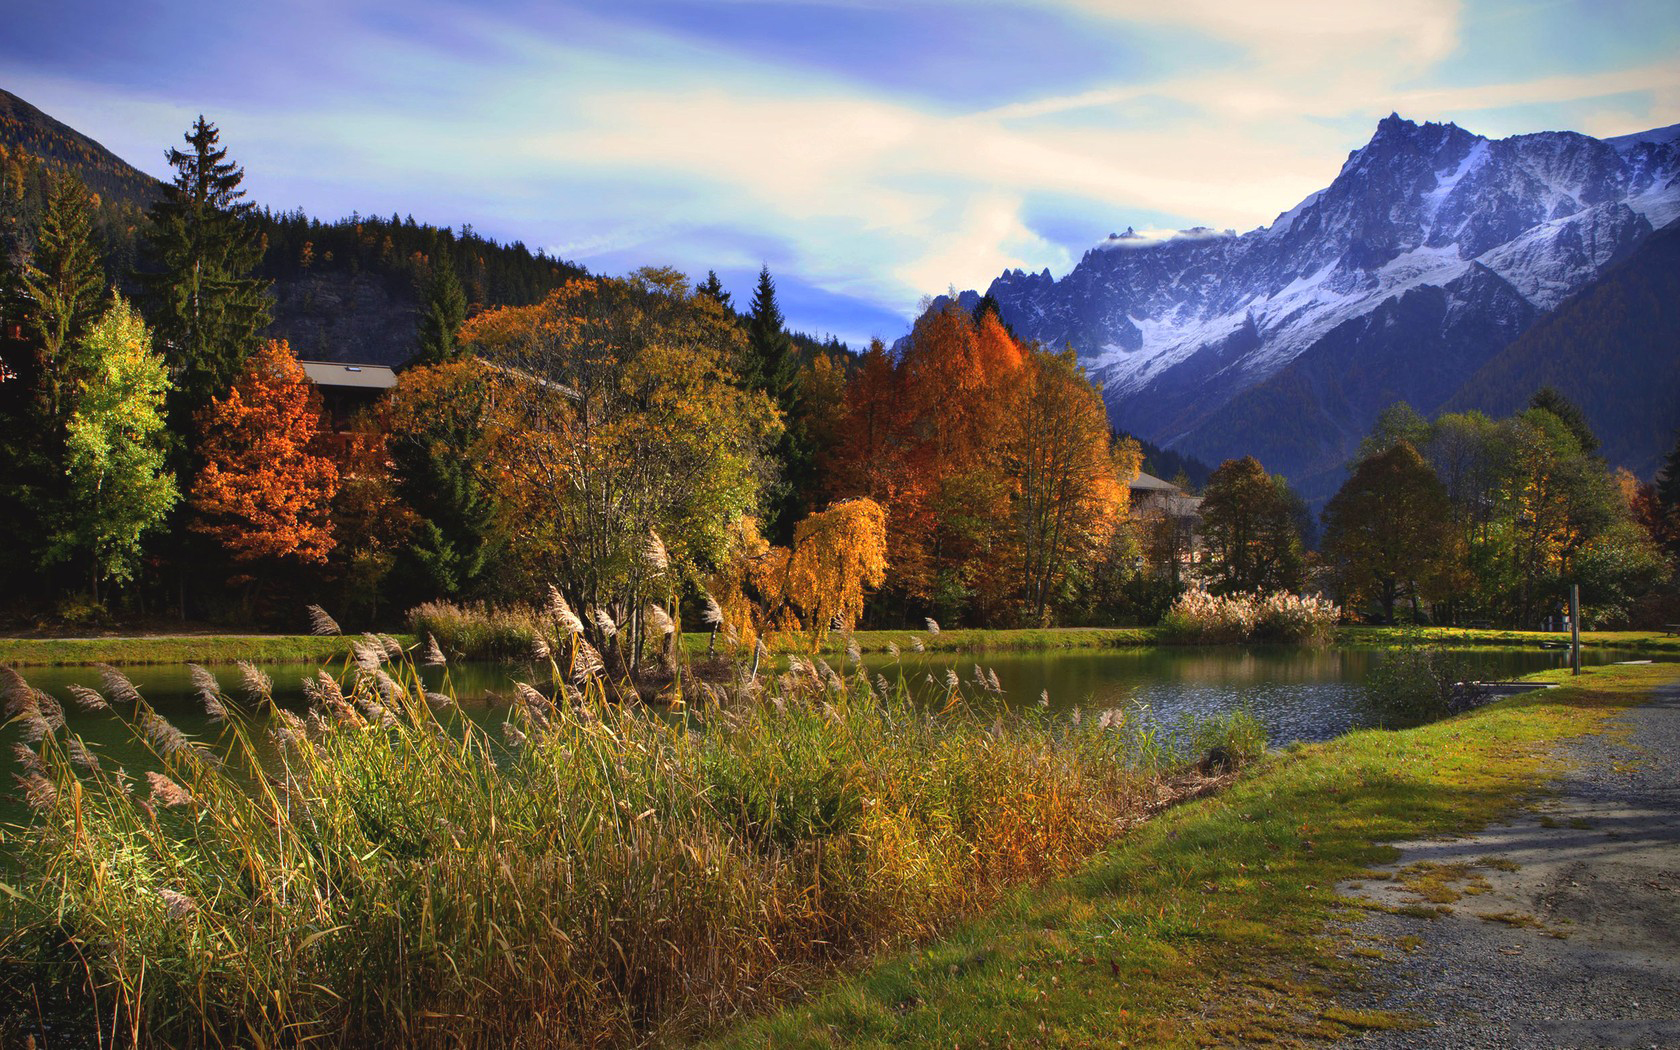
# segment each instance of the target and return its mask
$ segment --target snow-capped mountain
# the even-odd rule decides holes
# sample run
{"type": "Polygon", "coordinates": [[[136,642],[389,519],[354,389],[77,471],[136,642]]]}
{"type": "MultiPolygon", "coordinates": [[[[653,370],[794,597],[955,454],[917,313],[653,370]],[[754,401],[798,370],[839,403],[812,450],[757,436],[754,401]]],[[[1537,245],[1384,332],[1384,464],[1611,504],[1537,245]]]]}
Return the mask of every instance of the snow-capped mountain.
{"type": "Polygon", "coordinates": [[[1154,441],[1213,461],[1250,452],[1310,489],[1328,487],[1378,411],[1400,398],[1427,413],[1438,407],[1489,357],[1680,214],[1680,125],[1604,141],[1565,131],[1490,140],[1450,124],[1417,124],[1393,114],[1380,122],[1370,143],[1351,154],[1333,182],[1262,228],[1241,235],[1199,228],[1162,240],[1115,234],[1089,251],[1066,277],[1010,271],[988,288],[1017,334],[1053,345],[1071,344],[1104,387],[1115,422],[1154,441]]]}

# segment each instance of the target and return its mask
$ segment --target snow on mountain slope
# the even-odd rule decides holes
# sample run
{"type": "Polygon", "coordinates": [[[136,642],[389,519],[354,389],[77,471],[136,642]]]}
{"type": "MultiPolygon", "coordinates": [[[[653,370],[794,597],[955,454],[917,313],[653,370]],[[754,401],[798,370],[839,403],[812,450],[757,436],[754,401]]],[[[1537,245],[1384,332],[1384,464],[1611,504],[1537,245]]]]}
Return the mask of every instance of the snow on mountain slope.
{"type": "MultiPolygon", "coordinates": [[[[1347,346],[1352,323],[1420,289],[1446,289],[1438,308],[1392,312],[1390,323],[1418,327],[1396,336],[1420,358],[1418,373],[1431,375],[1430,395],[1460,370],[1468,373],[1504,345],[1480,346],[1476,339],[1509,339],[1508,325],[1465,323],[1476,302],[1454,300],[1488,284],[1464,279],[1478,268],[1526,302],[1523,318],[1539,317],[1605,271],[1658,228],[1680,217],[1680,126],[1605,141],[1566,131],[1491,140],[1449,124],[1417,124],[1393,114],[1379,123],[1369,144],[1351,153],[1334,180],[1264,227],[1239,235],[1199,228],[1160,240],[1117,234],[1091,249],[1065,277],[1009,271],[994,280],[988,290],[1018,334],[1052,345],[1071,344],[1102,384],[1116,422],[1160,444],[1183,443],[1215,456],[1243,451],[1192,440],[1224,404],[1273,377],[1336,332],[1335,347],[1347,346]],[[1445,372],[1426,359],[1445,338],[1454,348],[1445,372]],[[1428,325],[1454,324],[1450,339],[1428,325]]],[[[1326,405],[1325,413],[1355,427],[1345,405],[1326,405]]],[[[1407,397],[1405,369],[1395,369],[1396,396],[1407,397]]],[[[1504,319],[1514,316],[1504,290],[1498,295],[1504,319]]]]}

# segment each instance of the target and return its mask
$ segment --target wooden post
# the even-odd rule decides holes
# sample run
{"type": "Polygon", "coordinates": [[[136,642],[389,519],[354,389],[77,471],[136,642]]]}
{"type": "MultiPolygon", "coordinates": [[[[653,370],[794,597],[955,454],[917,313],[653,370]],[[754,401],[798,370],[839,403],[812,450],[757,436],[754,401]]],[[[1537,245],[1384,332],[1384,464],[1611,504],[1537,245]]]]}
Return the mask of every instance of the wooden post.
{"type": "Polygon", "coordinates": [[[1580,655],[1579,604],[1579,591],[1578,584],[1572,584],[1570,591],[1571,663],[1572,675],[1579,676],[1581,667],[1580,655]]]}

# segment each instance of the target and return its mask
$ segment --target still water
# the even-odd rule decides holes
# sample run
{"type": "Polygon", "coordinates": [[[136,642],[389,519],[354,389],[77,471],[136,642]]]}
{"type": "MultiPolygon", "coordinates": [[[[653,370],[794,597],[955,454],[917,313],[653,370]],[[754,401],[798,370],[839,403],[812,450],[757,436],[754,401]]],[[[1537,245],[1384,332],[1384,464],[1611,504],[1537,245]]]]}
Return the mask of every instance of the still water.
{"type": "MultiPolygon", "coordinates": [[[[1377,650],[1276,647],[1164,647],[968,655],[908,653],[899,661],[874,653],[864,659],[870,671],[894,680],[902,676],[915,692],[940,696],[948,668],[967,684],[974,678],[976,662],[995,673],[1009,703],[1034,704],[1047,692],[1054,710],[1123,708],[1137,717],[1139,707],[1168,724],[1184,715],[1208,715],[1244,706],[1265,724],[1272,746],[1327,739],[1353,729],[1397,724],[1393,715],[1370,703],[1361,684],[1384,654],[1377,650]]],[[[100,686],[99,672],[87,667],[27,669],[25,679],[63,701],[71,728],[106,761],[143,769],[147,765],[122,722],[114,716],[81,714],[69,699],[70,684],[100,686]]],[[[529,668],[500,664],[465,664],[422,671],[428,689],[454,692],[466,716],[494,732],[505,718],[514,680],[538,681],[529,668]]],[[[149,703],[190,737],[213,740],[218,730],[204,714],[185,666],[133,667],[125,671],[149,703]]],[[[1479,679],[1503,679],[1564,665],[1565,654],[1534,649],[1482,649],[1465,652],[1479,679]]],[[[300,684],[323,665],[294,663],[265,665],[277,702],[300,710],[307,705],[300,684]]],[[[19,812],[10,789],[16,767],[11,745],[19,736],[15,726],[0,729],[0,821],[19,812]]],[[[237,668],[218,667],[223,691],[236,699],[245,694],[237,668]]],[[[1629,654],[1599,650],[1582,652],[1584,663],[1601,663],[1628,658],[1629,654]]],[[[324,665],[335,675],[345,669],[342,659],[324,665]]]]}

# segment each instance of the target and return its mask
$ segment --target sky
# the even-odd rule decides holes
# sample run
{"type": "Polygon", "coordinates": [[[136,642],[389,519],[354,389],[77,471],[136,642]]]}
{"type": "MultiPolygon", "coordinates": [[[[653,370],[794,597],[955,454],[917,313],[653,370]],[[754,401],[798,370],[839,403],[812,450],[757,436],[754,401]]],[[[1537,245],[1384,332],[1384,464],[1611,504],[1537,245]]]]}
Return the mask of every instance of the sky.
{"type": "Polygon", "coordinates": [[[698,278],[714,269],[744,308],[761,265],[770,267],[789,326],[861,345],[902,334],[924,296],[985,285],[1006,268],[1063,274],[1111,231],[1261,227],[1330,180],[1390,110],[1415,120],[1449,121],[1490,137],[1562,128],[1607,137],[1680,122],[1680,5],[1671,0],[623,0],[597,4],[524,0],[306,0],[296,3],[0,0],[0,84],[146,171],[167,178],[164,155],[200,112],[218,125],[256,203],[325,218],[393,212],[526,244],[607,274],[671,264],[698,278]]]}

